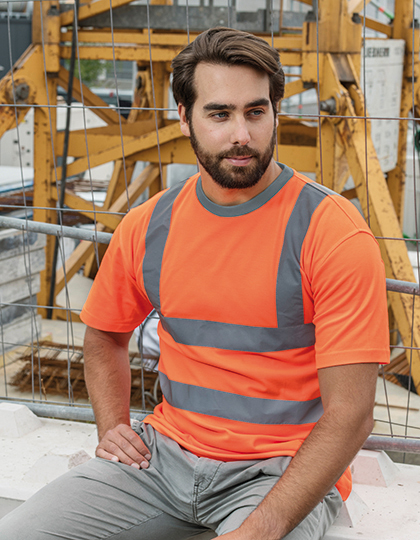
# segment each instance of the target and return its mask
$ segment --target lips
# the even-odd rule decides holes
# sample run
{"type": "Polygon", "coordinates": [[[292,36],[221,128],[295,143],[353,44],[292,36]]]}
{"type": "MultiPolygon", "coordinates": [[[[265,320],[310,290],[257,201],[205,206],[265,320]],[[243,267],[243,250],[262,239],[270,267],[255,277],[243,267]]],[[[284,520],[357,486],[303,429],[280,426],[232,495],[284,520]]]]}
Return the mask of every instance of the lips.
{"type": "Polygon", "coordinates": [[[232,156],[226,158],[232,165],[237,166],[244,166],[249,164],[253,157],[254,156],[232,156]]]}

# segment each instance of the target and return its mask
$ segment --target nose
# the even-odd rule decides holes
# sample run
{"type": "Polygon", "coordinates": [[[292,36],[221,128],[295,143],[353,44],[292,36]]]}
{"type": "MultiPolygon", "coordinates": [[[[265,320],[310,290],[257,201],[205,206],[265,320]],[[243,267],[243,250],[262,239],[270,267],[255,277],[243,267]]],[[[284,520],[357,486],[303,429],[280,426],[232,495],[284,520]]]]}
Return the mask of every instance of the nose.
{"type": "Polygon", "coordinates": [[[231,135],[231,144],[243,146],[248,144],[250,141],[250,136],[247,124],[245,118],[239,118],[233,123],[233,127],[231,135]]]}

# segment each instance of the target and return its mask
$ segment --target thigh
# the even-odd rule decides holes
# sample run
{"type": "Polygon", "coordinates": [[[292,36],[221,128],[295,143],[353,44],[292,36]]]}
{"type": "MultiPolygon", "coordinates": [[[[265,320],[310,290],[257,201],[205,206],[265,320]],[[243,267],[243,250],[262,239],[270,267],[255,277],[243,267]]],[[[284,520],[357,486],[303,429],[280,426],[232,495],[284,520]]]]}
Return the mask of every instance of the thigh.
{"type": "Polygon", "coordinates": [[[98,459],[94,459],[62,476],[41,490],[22,505],[4,517],[0,524],[0,539],[5,540],[57,540],[57,538],[68,540],[100,540],[104,539],[133,540],[151,540],[184,539],[205,530],[204,528],[187,522],[165,512],[159,503],[156,495],[148,495],[148,489],[134,477],[137,470],[120,464],[98,459]]]}

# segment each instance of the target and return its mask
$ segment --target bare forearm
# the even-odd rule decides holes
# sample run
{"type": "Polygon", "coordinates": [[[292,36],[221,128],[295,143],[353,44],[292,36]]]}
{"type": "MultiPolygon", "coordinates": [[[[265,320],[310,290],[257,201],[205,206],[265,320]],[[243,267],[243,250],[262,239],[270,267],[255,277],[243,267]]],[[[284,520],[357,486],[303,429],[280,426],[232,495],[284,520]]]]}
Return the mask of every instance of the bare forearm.
{"type": "Polygon", "coordinates": [[[337,481],[356,454],[371,431],[373,424],[373,410],[377,373],[377,366],[373,364],[354,364],[323,369],[318,372],[321,394],[325,412],[305,441],[291,462],[285,473],[266,497],[237,530],[226,535],[226,540],[279,540],[299,524],[326,495],[337,481]]]}
{"type": "Polygon", "coordinates": [[[130,424],[129,408],[131,377],[127,349],[98,332],[88,328],[84,348],[85,378],[90,399],[93,407],[98,428],[99,441],[107,431],[114,428],[119,424],[130,424]]]}
{"type": "Polygon", "coordinates": [[[370,431],[371,425],[368,419],[362,427],[356,421],[353,427],[348,425],[348,417],[346,424],[330,416],[324,415],[300,449],[283,476],[258,507],[243,524],[240,530],[241,534],[238,538],[258,540],[280,540],[302,521],[331,489],[359,450],[370,431]]]}

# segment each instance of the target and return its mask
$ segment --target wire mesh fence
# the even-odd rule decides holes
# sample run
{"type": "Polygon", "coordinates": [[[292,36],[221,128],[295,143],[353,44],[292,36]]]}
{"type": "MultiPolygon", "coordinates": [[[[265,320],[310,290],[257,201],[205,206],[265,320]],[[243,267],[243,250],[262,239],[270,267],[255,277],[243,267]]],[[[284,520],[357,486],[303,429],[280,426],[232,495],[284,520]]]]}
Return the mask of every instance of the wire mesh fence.
{"type": "MultiPolygon", "coordinates": [[[[0,281],[1,399],[22,401],[47,414],[92,418],[83,377],[83,326],[78,316],[112,233],[128,210],[142,203],[150,196],[197,171],[196,158],[179,131],[177,108],[170,89],[170,62],[177,52],[206,28],[220,24],[258,34],[279,50],[286,76],[286,94],[279,111],[275,157],[349,198],[359,209],[379,240],[387,269],[391,331],[391,363],[380,370],[375,411],[375,446],[387,445],[391,435],[401,451],[420,451],[420,332],[418,315],[419,247],[419,165],[420,137],[418,127],[419,82],[419,5],[416,1],[241,0],[151,1],[99,0],[84,3],[37,0],[33,2],[0,2],[0,228],[0,281]]],[[[161,399],[157,373],[159,354],[155,314],[138,329],[130,347],[133,410],[147,412],[161,399]]]]}

